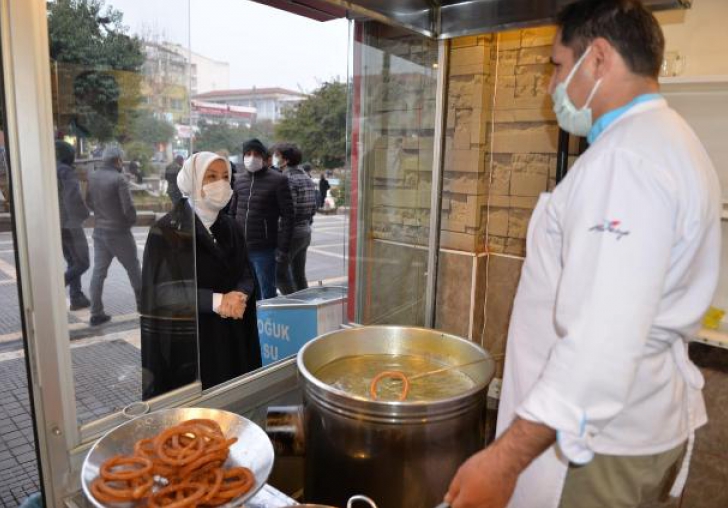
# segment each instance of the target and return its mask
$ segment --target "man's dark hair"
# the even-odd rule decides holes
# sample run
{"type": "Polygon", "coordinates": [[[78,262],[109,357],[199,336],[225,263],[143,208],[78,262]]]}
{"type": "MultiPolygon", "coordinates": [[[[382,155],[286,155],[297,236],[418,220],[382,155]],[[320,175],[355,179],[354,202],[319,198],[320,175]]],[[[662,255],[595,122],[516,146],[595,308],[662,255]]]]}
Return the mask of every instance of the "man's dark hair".
{"type": "Polygon", "coordinates": [[[580,0],[565,7],[558,16],[557,22],[561,29],[561,43],[573,50],[577,58],[583,54],[594,39],[602,37],[612,44],[625,61],[628,67],[634,74],[654,78],[658,78],[664,55],[665,40],[662,30],[654,16],[645,7],[640,0],[580,0]]]}
{"type": "Polygon", "coordinates": [[[59,140],[55,141],[55,145],[56,161],[68,165],[73,165],[75,161],[75,151],[74,147],[65,141],[59,140]]]}
{"type": "Polygon", "coordinates": [[[281,143],[276,145],[276,150],[280,153],[283,158],[287,160],[290,167],[297,166],[299,165],[302,159],[302,153],[298,146],[292,143],[281,143]]]}

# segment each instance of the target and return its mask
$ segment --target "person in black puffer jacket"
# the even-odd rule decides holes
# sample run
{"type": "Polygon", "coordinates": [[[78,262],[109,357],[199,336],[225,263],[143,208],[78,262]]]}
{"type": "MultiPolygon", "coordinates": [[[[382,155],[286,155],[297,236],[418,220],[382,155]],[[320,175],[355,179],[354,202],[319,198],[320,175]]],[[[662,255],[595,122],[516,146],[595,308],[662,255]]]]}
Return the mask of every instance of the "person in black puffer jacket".
{"type": "Polygon", "coordinates": [[[287,264],[289,260],[289,252],[293,230],[294,209],[287,177],[265,165],[269,152],[259,139],[252,139],[245,142],[242,147],[244,170],[238,173],[234,186],[234,192],[229,212],[242,227],[249,255],[264,299],[276,297],[276,263],[287,264]]]}

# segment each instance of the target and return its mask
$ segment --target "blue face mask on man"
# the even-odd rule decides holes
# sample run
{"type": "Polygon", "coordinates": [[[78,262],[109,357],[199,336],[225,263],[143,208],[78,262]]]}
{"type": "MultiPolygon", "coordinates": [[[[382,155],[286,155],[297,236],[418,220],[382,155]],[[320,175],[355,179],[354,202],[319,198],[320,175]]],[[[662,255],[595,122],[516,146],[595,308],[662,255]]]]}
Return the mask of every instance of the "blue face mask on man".
{"type": "Polygon", "coordinates": [[[565,131],[578,136],[587,136],[593,125],[593,119],[591,107],[589,107],[602,82],[602,77],[597,81],[591,91],[584,106],[579,109],[575,106],[568,94],[567,89],[575,74],[591,50],[591,45],[579,59],[572,69],[565,81],[557,85],[552,95],[552,99],[554,104],[553,109],[557,118],[558,125],[565,131]]]}

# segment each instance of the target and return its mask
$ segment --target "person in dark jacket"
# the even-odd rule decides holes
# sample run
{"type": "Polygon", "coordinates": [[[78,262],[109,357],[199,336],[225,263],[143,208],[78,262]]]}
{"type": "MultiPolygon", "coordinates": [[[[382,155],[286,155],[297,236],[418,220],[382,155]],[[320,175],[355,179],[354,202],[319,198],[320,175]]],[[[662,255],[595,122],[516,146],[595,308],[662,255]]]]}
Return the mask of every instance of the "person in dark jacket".
{"type": "Polygon", "coordinates": [[[242,147],[244,170],[240,172],[236,178],[230,212],[243,229],[250,259],[260,286],[262,299],[276,297],[276,262],[289,262],[289,252],[293,230],[294,211],[287,177],[265,165],[268,155],[266,147],[257,139],[252,139],[245,142],[242,147]]]}
{"type": "Polygon", "coordinates": [[[178,176],[179,188],[185,195],[170,212],[153,225],[149,233],[144,253],[141,314],[142,328],[142,360],[143,396],[145,400],[198,380],[197,367],[199,350],[200,379],[204,390],[262,366],[257,326],[254,277],[248,259],[242,230],[233,218],[221,212],[233,193],[229,185],[231,174],[230,166],[224,158],[209,152],[199,152],[186,161],[178,176]]]}
{"type": "Polygon", "coordinates": [[[129,164],[129,173],[133,176],[136,183],[141,185],[143,182],[143,175],[142,175],[139,162],[135,160],[131,160],[129,164]]]}
{"type": "Polygon", "coordinates": [[[65,283],[69,288],[70,304],[70,311],[79,310],[90,306],[90,302],[82,290],[81,277],[90,267],[88,243],[82,226],[84,221],[90,215],[81,195],[79,181],[73,166],[75,161],[75,149],[68,143],[61,141],[56,141],[55,146],[61,228],[62,250],[67,264],[67,268],[64,275],[65,283]]]}
{"type": "Polygon", "coordinates": [[[308,284],[305,271],[307,250],[311,242],[311,227],[317,207],[316,198],[316,186],[304,169],[299,166],[302,158],[301,150],[294,144],[288,143],[281,143],[276,146],[273,156],[274,165],[280,169],[287,178],[291,192],[294,209],[294,220],[293,231],[289,253],[290,262],[280,262],[277,267],[277,284],[281,293],[285,295],[308,288],[308,284]]]}
{"type": "Polygon", "coordinates": [[[167,182],[167,193],[174,205],[182,199],[182,195],[177,185],[177,176],[183,165],[184,159],[181,155],[177,155],[172,162],[165,169],[165,179],[167,182]]]}
{"type": "Polygon", "coordinates": [[[102,300],[103,286],[110,264],[116,257],[125,269],[135,294],[138,307],[141,288],[141,274],[136,245],[131,229],[136,221],[136,212],[127,180],[121,172],[123,167],[123,152],[120,148],[113,146],[107,148],[102,156],[103,166],[89,176],[87,204],[94,213],[95,228],[93,233],[94,247],[94,264],[90,288],[91,304],[91,314],[90,325],[95,326],[108,322],[111,318],[105,314],[102,300]]]}
{"type": "Polygon", "coordinates": [[[320,176],[319,183],[319,200],[318,207],[323,209],[325,200],[327,196],[330,186],[329,182],[326,178],[323,171],[320,176]]]}

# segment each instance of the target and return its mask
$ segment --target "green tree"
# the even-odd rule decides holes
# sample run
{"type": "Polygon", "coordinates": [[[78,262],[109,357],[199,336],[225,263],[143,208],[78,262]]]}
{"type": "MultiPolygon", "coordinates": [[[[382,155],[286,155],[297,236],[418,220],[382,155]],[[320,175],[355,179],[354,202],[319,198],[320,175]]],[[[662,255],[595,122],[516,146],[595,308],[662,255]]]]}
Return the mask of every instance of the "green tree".
{"type": "Polygon", "coordinates": [[[239,153],[242,143],[247,140],[253,138],[259,138],[266,146],[270,146],[273,141],[273,126],[271,122],[260,122],[253,125],[249,128],[246,126],[235,126],[224,123],[202,122],[198,125],[199,131],[195,136],[194,151],[216,151],[224,149],[233,154],[239,153]]]}
{"type": "Polygon", "coordinates": [[[281,122],[276,125],[275,132],[276,139],[294,142],[300,146],[305,160],[310,160],[318,166],[326,168],[335,168],[342,167],[346,160],[347,84],[336,81],[325,83],[306,99],[287,112],[281,122]]]}
{"type": "Polygon", "coordinates": [[[214,152],[223,149],[227,150],[231,153],[238,152],[241,144],[250,137],[250,130],[244,126],[238,127],[232,126],[225,123],[221,123],[201,122],[198,126],[199,130],[195,137],[194,146],[194,151],[210,151],[214,152]]]}
{"type": "Polygon", "coordinates": [[[129,129],[133,119],[130,114],[138,106],[139,98],[140,70],[145,58],[141,41],[138,37],[128,35],[128,28],[122,24],[123,13],[109,6],[104,8],[104,0],[57,0],[47,3],[50,49],[58,84],[59,105],[65,105],[66,111],[57,111],[57,117],[64,119],[58,129],[72,128],[76,134],[104,141],[115,138],[123,142],[129,135],[129,129]]]}
{"type": "Polygon", "coordinates": [[[156,118],[149,112],[145,110],[138,110],[135,115],[130,131],[130,136],[132,140],[152,144],[167,143],[171,140],[175,133],[175,129],[173,125],[164,120],[156,118]]]}

